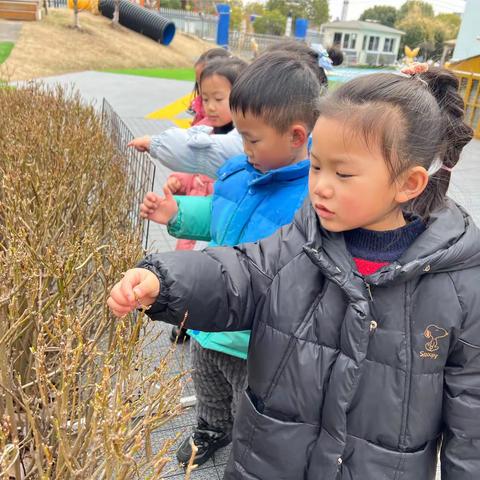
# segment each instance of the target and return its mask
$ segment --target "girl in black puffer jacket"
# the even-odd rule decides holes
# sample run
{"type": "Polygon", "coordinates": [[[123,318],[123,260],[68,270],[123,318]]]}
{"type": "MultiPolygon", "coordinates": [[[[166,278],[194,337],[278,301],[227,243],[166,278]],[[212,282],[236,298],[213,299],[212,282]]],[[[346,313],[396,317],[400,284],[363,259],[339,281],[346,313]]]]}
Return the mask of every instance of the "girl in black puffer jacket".
{"type": "Polygon", "coordinates": [[[263,241],[234,248],[214,248],[199,252],[152,254],[112,289],[109,305],[116,315],[124,315],[141,304],[151,305],[150,318],[179,323],[188,311],[187,326],[199,330],[216,331],[253,329],[248,356],[248,385],[235,422],[232,455],[224,478],[252,480],[434,480],[437,449],[441,448],[442,480],[477,480],[480,468],[480,232],[462,208],[445,197],[451,173],[473,132],[463,121],[463,102],[457,91],[458,83],[451,72],[417,66],[402,76],[390,73],[364,76],[347,83],[323,100],[319,119],[314,130],[309,181],[310,202],[306,202],[291,224],[263,241]]]}

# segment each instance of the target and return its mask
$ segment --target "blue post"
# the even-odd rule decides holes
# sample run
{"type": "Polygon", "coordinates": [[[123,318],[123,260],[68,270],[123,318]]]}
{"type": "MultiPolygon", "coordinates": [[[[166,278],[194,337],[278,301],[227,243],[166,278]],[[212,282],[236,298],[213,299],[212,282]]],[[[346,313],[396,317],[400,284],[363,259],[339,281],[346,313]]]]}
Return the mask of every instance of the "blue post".
{"type": "Polygon", "coordinates": [[[298,39],[304,40],[305,39],[307,35],[308,25],[308,19],[301,18],[297,18],[295,22],[295,37],[298,39]]]}
{"type": "Polygon", "coordinates": [[[217,4],[216,6],[219,16],[217,28],[217,44],[227,49],[229,41],[229,33],[230,11],[230,6],[226,4],[217,4]]]}

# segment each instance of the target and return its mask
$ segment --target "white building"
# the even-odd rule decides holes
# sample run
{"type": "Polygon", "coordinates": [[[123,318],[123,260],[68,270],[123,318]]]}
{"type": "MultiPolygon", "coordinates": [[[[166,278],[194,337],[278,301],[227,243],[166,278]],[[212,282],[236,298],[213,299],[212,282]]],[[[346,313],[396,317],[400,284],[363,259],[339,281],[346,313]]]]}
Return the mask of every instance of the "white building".
{"type": "Polygon", "coordinates": [[[366,21],[335,21],[321,25],[321,31],[324,36],[323,41],[325,45],[338,45],[346,57],[346,64],[385,65],[393,65],[398,56],[401,38],[404,32],[378,23],[366,21]]]}
{"type": "Polygon", "coordinates": [[[462,21],[459,33],[457,39],[452,61],[464,60],[465,59],[480,56],[480,6],[478,0],[467,0],[464,12],[462,17],[462,21]]]}

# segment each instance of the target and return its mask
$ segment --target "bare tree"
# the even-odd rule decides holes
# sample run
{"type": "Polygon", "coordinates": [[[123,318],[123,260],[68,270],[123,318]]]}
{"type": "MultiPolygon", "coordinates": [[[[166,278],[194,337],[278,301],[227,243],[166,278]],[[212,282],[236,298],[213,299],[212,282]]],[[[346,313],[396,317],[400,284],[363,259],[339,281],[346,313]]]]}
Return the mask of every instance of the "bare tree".
{"type": "Polygon", "coordinates": [[[80,29],[79,15],[78,0],[73,0],[73,5],[74,21],[73,28],[78,29],[80,29]]]}
{"type": "Polygon", "coordinates": [[[113,15],[112,22],[113,27],[117,27],[119,26],[120,4],[120,0],[114,0],[114,11],[113,15]]]}

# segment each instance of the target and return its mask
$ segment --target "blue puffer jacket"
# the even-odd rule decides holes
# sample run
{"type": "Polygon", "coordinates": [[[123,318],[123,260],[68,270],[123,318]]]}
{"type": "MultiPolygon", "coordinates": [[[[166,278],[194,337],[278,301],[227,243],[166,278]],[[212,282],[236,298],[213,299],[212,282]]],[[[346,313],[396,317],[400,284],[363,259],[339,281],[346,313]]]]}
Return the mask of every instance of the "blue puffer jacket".
{"type": "MultiPolygon", "coordinates": [[[[273,234],[278,228],[291,222],[296,211],[302,204],[308,190],[308,181],[309,161],[305,160],[293,165],[262,173],[255,169],[248,161],[246,155],[240,155],[227,161],[217,172],[218,178],[214,185],[214,192],[211,210],[210,234],[212,246],[233,246],[240,243],[257,241],[273,234]]],[[[246,359],[251,331],[213,333],[195,331],[190,331],[192,338],[199,342],[203,347],[246,359]]]]}

